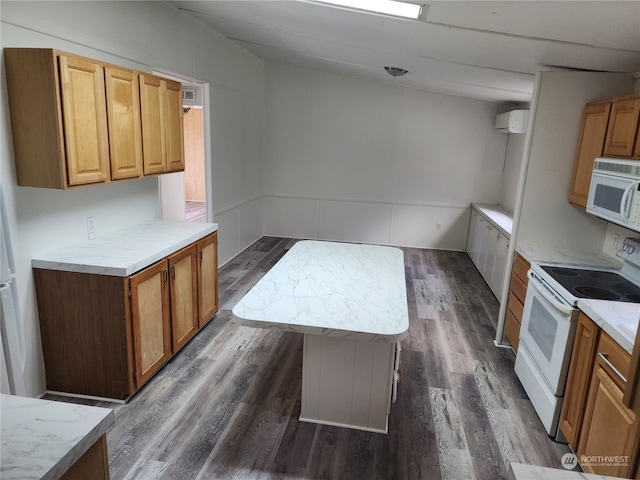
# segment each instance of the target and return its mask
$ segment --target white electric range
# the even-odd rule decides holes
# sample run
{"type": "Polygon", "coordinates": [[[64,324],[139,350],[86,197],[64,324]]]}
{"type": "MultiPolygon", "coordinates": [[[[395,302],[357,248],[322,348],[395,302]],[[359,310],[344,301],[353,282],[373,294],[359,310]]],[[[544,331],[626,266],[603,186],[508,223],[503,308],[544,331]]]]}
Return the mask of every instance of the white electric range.
{"type": "Polygon", "coordinates": [[[515,371],[534,406],[548,434],[559,441],[563,441],[558,429],[558,424],[577,320],[579,299],[595,299],[608,301],[640,303],[640,240],[627,238],[616,254],[624,261],[621,269],[538,263],[533,263],[528,273],[529,278],[520,334],[520,341],[515,366],[515,371]]]}

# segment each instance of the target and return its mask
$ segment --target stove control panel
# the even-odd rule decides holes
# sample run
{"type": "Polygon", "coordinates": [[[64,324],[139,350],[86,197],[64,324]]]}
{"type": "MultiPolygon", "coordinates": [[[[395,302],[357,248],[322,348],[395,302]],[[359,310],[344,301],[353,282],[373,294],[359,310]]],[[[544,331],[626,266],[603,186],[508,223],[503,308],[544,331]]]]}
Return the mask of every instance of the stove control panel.
{"type": "Polygon", "coordinates": [[[637,266],[640,266],[640,239],[630,238],[626,238],[619,249],[617,255],[623,259],[637,266]]]}

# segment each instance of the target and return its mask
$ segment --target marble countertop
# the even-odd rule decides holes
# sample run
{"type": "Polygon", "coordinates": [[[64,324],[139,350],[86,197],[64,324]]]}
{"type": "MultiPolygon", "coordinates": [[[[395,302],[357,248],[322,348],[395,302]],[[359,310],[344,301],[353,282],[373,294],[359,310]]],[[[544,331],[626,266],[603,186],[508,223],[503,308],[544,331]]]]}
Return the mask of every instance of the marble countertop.
{"type": "Polygon", "coordinates": [[[369,341],[391,342],[400,340],[408,334],[408,314],[403,251],[397,248],[382,246],[316,241],[298,241],[233,308],[233,321],[242,325],[369,341]]]}
{"type": "Polygon", "coordinates": [[[213,223],[183,222],[179,221],[152,220],[116,231],[89,241],[43,253],[32,258],[32,267],[36,268],[125,277],[143,269],[172,253],[217,230],[217,224],[213,223]]]}
{"type": "Polygon", "coordinates": [[[502,234],[510,239],[513,225],[513,214],[504,209],[501,205],[474,204],[471,207],[475,209],[500,230],[502,234]]]}
{"type": "Polygon", "coordinates": [[[517,244],[516,251],[531,263],[565,264],[569,265],[614,268],[621,268],[622,262],[602,252],[586,249],[578,250],[563,248],[517,244]]]}
{"type": "Polygon", "coordinates": [[[2,394],[0,398],[1,428],[1,446],[0,477],[4,480],[18,479],[22,480],[37,479],[55,480],[61,477],[115,422],[114,412],[109,409],[2,394]]]}
{"type": "Polygon", "coordinates": [[[636,303],[620,302],[589,299],[578,299],[578,307],[586,314],[621,346],[630,354],[632,353],[639,322],[640,322],[640,304],[636,303]]]}
{"type": "Polygon", "coordinates": [[[557,469],[517,463],[510,463],[509,480],[616,480],[616,477],[584,473],[561,469],[557,469]]]}

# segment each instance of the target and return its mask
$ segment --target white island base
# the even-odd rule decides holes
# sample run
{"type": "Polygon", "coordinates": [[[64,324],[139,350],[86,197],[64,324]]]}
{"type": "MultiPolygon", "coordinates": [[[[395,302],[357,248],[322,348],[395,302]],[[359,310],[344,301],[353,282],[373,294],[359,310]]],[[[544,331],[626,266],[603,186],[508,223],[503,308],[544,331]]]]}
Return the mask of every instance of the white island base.
{"type": "Polygon", "coordinates": [[[400,249],[382,246],[313,241],[300,241],[293,246],[233,308],[233,322],[246,326],[304,333],[301,411],[300,420],[304,421],[384,433],[388,431],[388,417],[395,392],[398,365],[399,341],[408,334],[408,314],[403,253],[400,249]]]}
{"type": "Polygon", "coordinates": [[[304,421],[384,433],[388,431],[388,419],[397,377],[397,363],[399,350],[396,343],[379,343],[309,334],[305,334],[303,360],[301,413],[300,420],[304,421]]]}

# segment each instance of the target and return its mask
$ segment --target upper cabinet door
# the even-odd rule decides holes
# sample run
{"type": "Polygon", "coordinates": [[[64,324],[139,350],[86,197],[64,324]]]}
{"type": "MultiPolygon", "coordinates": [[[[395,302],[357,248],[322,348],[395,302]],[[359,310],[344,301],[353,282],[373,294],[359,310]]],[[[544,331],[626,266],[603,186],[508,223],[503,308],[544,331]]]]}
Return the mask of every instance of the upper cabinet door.
{"type": "Polygon", "coordinates": [[[164,112],[166,141],[167,163],[167,172],[183,171],[185,169],[183,113],[181,84],[178,82],[166,80],[164,94],[164,112]]]}
{"type": "Polygon", "coordinates": [[[61,91],[67,161],[68,185],[75,185],[103,182],[109,180],[109,154],[104,76],[103,66],[82,58],[60,54],[59,60],[61,91]]]}
{"type": "Polygon", "coordinates": [[[569,201],[575,205],[586,208],[592,172],[595,158],[602,157],[611,106],[611,101],[588,103],[583,111],[581,128],[569,195],[569,201]]]}
{"type": "Polygon", "coordinates": [[[112,180],[141,177],[142,173],[142,134],[141,127],[138,76],[133,71],[114,67],[105,67],[107,107],[109,130],[109,140],[111,163],[111,176],[112,180]]]}
{"type": "Polygon", "coordinates": [[[638,131],[638,124],[640,116],[640,97],[634,96],[636,98],[624,98],[614,99],[610,116],[609,126],[607,132],[604,155],[613,157],[632,157],[634,152],[634,146],[638,131]]]}
{"type": "Polygon", "coordinates": [[[164,106],[163,83],[161,79],[152,75],[144,74],[139,74],[142,130],[143,166],[143,170],[145,175],[162,173],[166,172],[166,160],[167,154],[166,150],[165,137],[164,106]]]}

